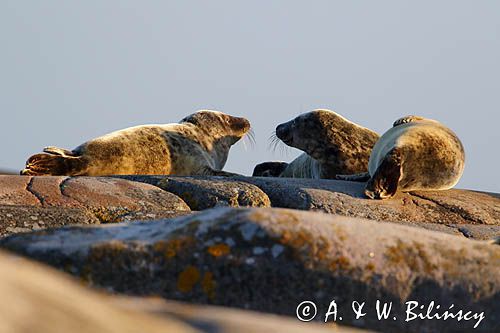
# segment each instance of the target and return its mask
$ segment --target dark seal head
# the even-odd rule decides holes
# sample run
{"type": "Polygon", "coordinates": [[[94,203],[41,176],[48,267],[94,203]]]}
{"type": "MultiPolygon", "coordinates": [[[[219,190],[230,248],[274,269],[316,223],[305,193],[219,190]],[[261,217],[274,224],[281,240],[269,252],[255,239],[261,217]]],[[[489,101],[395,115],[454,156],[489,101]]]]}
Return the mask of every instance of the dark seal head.
{"type": "Polygon", "coordinates": [[[54,147],[46,147],[42,153],[31,156],[27,161],[25,169],[20,172],[24,175],[84,175],[97,176],[106,175],[147,174],[206,175],[233,175],[222,170],[227,159],[230,147],[244,136],[250,129],[250,123],[246,119],[232,116],[216,111],[202,110],[182,119],[178,124],[148,125],[137,126],[113,132],[91,140],[70,151],[65,149],[54,147]]]}
{"type": "MultiPolygon", "coordinates": [[[[367,171],[370,154],[372,149],[379,137],[377,133],[350,121],[333,111],[324,109],[320,109],[302,114],[292,120],[281,124],[276,127],[276,136],[287,145],[304,151],[305,155],[301,155],[282,172],[281,176],[303,178],[334,178],[338,174],[355,174],[367,171]]],[[[279,166],[274,164],[272,170],[277,170],[279,166]]]]}
{"type": "Polygon", "coordinates": [[[369,162],[369,179],[365,189],[365,194],[371,199],[385,199],[394,196],[398,189],[402,191],[425,190],[444,190],[455,186],[463,173],[465,162],[465,154],[463,146],[456,134],[437,121],[416,116],[408,116],[397,120],[394,124],[379,140],[374,147],[369,162]]]}
{"type": "Polygon", "coordinates": [[[285,162],[277,161],[269,161],[271,162],[267,162],[261,163],[255,166],[252,176],[269,177],[279,177],[287,167],[289,164],[285,162]]]}

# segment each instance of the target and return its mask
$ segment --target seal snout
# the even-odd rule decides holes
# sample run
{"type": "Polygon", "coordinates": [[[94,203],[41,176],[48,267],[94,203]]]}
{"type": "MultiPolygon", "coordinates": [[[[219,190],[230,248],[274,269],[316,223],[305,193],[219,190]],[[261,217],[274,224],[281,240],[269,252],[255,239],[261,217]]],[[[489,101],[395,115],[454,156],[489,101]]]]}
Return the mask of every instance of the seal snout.
{"type": "Polygon", "coordinates": [[[241,117],[231,117],[230,122],[230,127],[232,131],[239,133],[244,134],[250,130],[251,126],[250,122],[246,119],[241,117]]]}
{"type": "Polygon", "coordinates": [[[281,124],[276,127],[276,136],[281,140],[287,144],[289,144],[292,140],[292,132],[290,129],[290,125],[289,127],[287,123],[283,123],[285,124],[281,124]]]}

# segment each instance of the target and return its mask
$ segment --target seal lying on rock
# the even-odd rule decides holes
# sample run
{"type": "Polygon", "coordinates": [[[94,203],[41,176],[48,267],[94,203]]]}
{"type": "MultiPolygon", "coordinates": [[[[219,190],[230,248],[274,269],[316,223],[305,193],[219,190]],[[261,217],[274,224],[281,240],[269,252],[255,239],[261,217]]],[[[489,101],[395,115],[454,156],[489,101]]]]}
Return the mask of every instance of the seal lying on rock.
{"type": "Polygon", "coordinates": [[[379,138],[378,134],[371,130],[353,123],[335,112],[323,109],[319,109],[301,115],[290,121],[279,125],[276,129],[276,136],[287,145],[300,149],[305,152],[289,164],[282,162],[267,162],[256,165],[252,176],[275,176],[297,178],[334,178],[338,174],[354,174],[368,171],[368,163],[372,148],[379,138]]]}
{"type": "Polygon", "coordinates": [[[455,186],[463,173],[465,161],[465,153],[461,142],[452,131],[437,121],[416,116],[407,116],[397,120],[389,130],[376,143],[370,156],[368,173],[347,176],[339,175],[337,179],[349,180],[368,181],[364,192],[371,199],[385,199],[394,196],[398,188],[403,191],[424,190],[444,190],[455,186]]]}
{"type": "Polygon", "coordinates": [[[48,147],[44,149],[44,153],[33,155],[28,159],[25,169],[21,171],[21,175],[66,175],[70,176],[81,175],[95,176],[110,175],[140,174],[185,175],[216,175],[229,176],[233,174],[222,171],[227,159],[230,147],[243,137],[251,128],[248,119],[231,116],[217,111],[201,110],[183,119],[178,124],[150,125],[142,125],[121,130],[90,140],[71,151],[55,147],[48,147]]]}

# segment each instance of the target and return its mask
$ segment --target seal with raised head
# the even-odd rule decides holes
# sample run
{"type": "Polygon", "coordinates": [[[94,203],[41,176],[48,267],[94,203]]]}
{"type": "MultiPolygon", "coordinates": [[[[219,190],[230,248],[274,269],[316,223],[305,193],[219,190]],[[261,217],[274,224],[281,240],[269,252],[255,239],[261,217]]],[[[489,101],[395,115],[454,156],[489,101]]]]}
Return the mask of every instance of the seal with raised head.
{"type": "Polygon", "coordinates": [[[437,121],[417,116],[407,116],[397,120],[391,129],[384,133],[374,147],[369,162],[369,173],[349,176],[337,176],[338,179],[368,181],[365,188],[365,195],[373,199],[385,199],[394,196],[398,189],[406,192],[416,190],[443,190],[451,188],[457,184],[463,172],[465,163],[465,152],[461,142],[454,132],[437,121]]]}
{"type": "Polygon", "coordinates": [[[55,147],[46,147],[42,153],[31,156],[26,163],[25,169],[21,171],[21,175],[66,175],[70,176],[81,175],[95,176],[136,174],[151,175],[157,174],[168,175],[216,175],[229,176],[234,174],[221,171],[226,162],[230,148],[250,130],[250,124],[247,119],[228,115],[217,111],[201,110],[183,119],[178,123],[158,125],[143,125],[116,131],[89,141],[71,151],[55,147]]]}
{"type": "Polygon", "coordinates": [[[276,176],[294,178],[334,178],[338,174],[354,174],[368,171],[368,163],[372,148],[379,138],[378,134],[371,130],[354,123],[333,111],[324,109],[318,109],[301,115],[285,123],[278,125],[276,129],[276,137],[287,145],[305,151],[289,164],[282,162],[267,162],[257,165],[254,170],[253,176],[276,176]]]}

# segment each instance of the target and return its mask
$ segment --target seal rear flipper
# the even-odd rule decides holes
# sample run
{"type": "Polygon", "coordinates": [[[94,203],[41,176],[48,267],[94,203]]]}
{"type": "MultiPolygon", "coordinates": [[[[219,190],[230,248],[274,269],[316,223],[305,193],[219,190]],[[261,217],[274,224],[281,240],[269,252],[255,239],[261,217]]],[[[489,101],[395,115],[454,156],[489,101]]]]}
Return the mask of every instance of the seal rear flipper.
{"type": "Polygon", "coordinates": [[[286,169],[289,164],[285,162],[281,162],[275,161],[277,162],[267,162],[261,163],[255,166],[252,176],[255,177],[277,177],[286,169]]]}
{"type": "Polygon", "coordinates": [[[86,160],[81,157],[63,156],[45,153],[39,153],[41,154],[36,154],[30,157],[26,163],[26,167],[19,173],[22,175],[30,175],[34,176],[41,175],[64,175],[71,176],[83,174],[88,164],[86,160]]]}
{"type": "Polygon", "coordinates": [[[370,178],[370,174],[367,172],[363,173],[348,175],[336,175],[335,179],[339,180],[350,181],[361,182],[365,182],[369,180],[370,178]]]}
{"type": "Polygon", "coordinates": [[[393,127],[395,127],[404,124],[419,120],[421,120],[425,119],[425,118],[418,116],[411,115],[407,116],[400,118],[393,123],[393,127]]]}
{"type": "Polygon", "coordinates": [[[71,151],[66,149],[53,146],[48,146],[43,149],[43,152],[55,155],[66,156],[75,156],[75,154],[71,151]]]}
{"type": "Polygon", "coordinates": [[[396,147],[387,154],[382,162],[378,167],[375,173],[369,180],[365,188],[365,195],[372,199],[384,199],[389,198],[395,195],[397,190],[399,181],[402,175],[402,162],[401,153],[396,147]]]}

